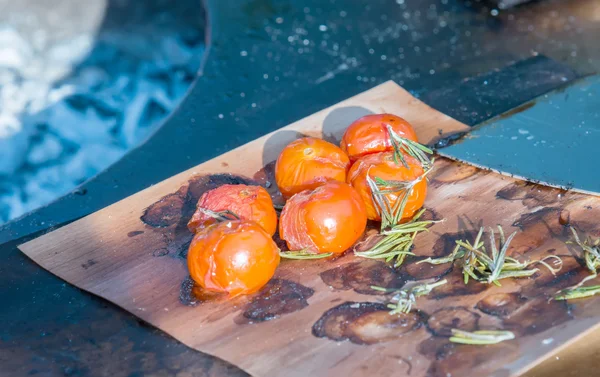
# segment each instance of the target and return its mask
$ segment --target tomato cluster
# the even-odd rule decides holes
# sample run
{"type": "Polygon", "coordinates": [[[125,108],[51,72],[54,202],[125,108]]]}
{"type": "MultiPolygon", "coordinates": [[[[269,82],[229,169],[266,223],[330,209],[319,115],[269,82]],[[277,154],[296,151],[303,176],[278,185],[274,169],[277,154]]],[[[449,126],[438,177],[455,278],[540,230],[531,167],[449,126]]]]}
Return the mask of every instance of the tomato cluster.
{"type": "MultiPolygon", "coordinates": [[[[395,215],[399,222],[409,220],[422,206],[427,192],[426,167],[407,149],[401,149],[405,140],[417,143],[417,136],[411,125],[402,118],[389,114],[367,115],[348,126],[339,147],[321,139],[305,136],[288,144],[281,152],[275,166],[275,181],[286,202],[281,212],[278,229],[280,238],[285,241],[289,249],[297,254],[313,256],[339,255],[353,246],[364,233],[368,219],[380,221],[385,211],[401,209],[395,215]]],[[[207,291],[226,293],[230,296],[253,293],[265,285],[274,274],[280,260],[280,251],[272,237],[277,229],[277,216],[271,198],[265,189],[259,186],[225,185],[203,194],[197,205],[197,210],[188,224],[189,229],[195,234],[188,253],[188,269],[193,280],[207,291]]]]}

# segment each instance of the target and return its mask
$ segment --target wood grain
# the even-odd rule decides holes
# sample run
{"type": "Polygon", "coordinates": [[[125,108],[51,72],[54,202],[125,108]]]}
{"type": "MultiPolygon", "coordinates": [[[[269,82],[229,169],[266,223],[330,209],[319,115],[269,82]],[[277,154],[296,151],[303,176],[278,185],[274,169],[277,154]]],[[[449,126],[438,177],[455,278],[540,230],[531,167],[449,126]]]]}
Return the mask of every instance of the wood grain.
{"type": "Polygon", "coordinates": [[[331,261],[283,261],[274,279],[261,293],[228,301],[215,299],[192,306],[182,304],[179,295],[187,296],[185,250],[191,236],[180,228],[189,215],[189,204],[199,191],[228,177],[213,175],[220,172],[254,178],[265,185],[270,175],[262,168],[275,159],[282,147],[302,134],[338,139],[349,122],[369,112],[391,112],[406,118],[415,126],[421,142],[432,142],[442,134],[468,130],[466,126],[424,104],[390,81],[175,176],[85,218],[20,246],[21,250],[42,267],[73,284],[117,304],[193,348],[231,362],[255,376],[390,375],[431,376],[485,375],[516,376],[598,324],[600,317],[600,298],[571,302],[548,302],[548,296],[586,276],[574,248],[565,245],[569,235],[563,223],[565,218],[582,232],[600,237],[600,228],[595,221],[600,213],[600,199],[526,183],[442,158],[437,160],[427,200],[428,216],[447,219],[416,239],[415,256],[396,271],[382,263],[357,258],[350,254],[331,261]],[[420,257],[449,254],[457,237],[468,237],[481,225],[502,225],[508,231],[519,230],[508,253],[525,260],[539,259],[551,253],[564,255],[565,265],[557,278],[542,269],[534,279],[509,280],[499,287],[472,282],[465,286],[457,269],[447,266],[414,265],[420,257]],[[384,309],[382,296],[369,288],[373,284],[399,287],[408,281],[433,279],[442,275],[451,282],[418,301],[419,311],[403,318],[390,317],[384,309]],[[474,347],[449,344],[447,338],[450,326],[466,329],[509,329],[517,334],[516,340],[493,346],[474,347]],[[156,210],[160,218],[150,221],[147,212],[156,210]]]}

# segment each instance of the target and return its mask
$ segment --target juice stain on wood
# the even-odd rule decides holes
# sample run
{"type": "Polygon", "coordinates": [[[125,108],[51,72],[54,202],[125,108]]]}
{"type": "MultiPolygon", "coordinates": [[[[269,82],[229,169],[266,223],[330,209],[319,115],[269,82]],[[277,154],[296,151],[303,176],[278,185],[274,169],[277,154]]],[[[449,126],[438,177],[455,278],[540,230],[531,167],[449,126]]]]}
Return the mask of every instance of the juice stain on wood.
{"type": "Polygon", "coordinates": [[[337,290],[353,290],[358,293],[373,295],[381,295],[385,292],[374,290],[370,286],[378,286],[391,289],[399,289],[405,284],[405,280],[400,273],[387,264],[379,261],[369,260],[362,260],[364,261],[350,263],[331,269],[325,271],[320,274],[322,281],[329,286],[337,290]]]}
{"type": "Polygon", "coordinates": [[[194,281],[189,275],[183,281],[180,286],[180,293],[179,297],[180,301],[183,305],[190,306],[192,307],[202,303],[211,301],[215,301],[219,299],[224,299],[228,296],[226,294],[209,292],[204,290],[198,285],[194,281]]]}
{"type": "Polygon", "coordinates": [[[447,307],[436,311],[430,316],[426,324],[429,331],[436,336],[448,337],[452,334],[450,329],[459,329],[471,332],[477,330],[479,327],[479,323],[480,315],[471,311],[464,307],[460,306],[456,307],[447,307]]]}
{"type": "Polygon", "coordinates": [[[447,283],[436,288],[428,296],[435,299],[439,299],[447,297],[452,297],[472,295],[476,295],[489,289],[490,285],[474,281],[471,278],[467,284],[464,283],[464,278],[461,270],[455,269],[445,277],[447,283]]]}
{"type": "Polygon", "coordinates": [[[566,301],[549,301],[545,296],[529,301],[510,316],[503,320],[504,328],[514,332],[517,337],[521,337],[529,335],[533,335],[544,331],[568,321],[573,318],[566,301]]]}
{"type": "Polygon", "coordinates": [[[267,321],[274,319],[286,314],[292,313],[303,309],[309,305],[307,301],[314,293],[314,290],[298,283],[285,279],[279,279],[275,278],[270,280],[251,300],[245,307],[241,315],[235,319],[235,323],[242,324],[267,321]]]}
{"type": "Polygon", "coordinates": [[[326,311],[312,327],[313,335],[320,338],[327,338],[334,341],[341,341],[348,340],[353,343],[363,345],[374,344],[394,340],[423,326],[427,315],[417,310],[406,314],[390,315],[389,310],[384,304],[371,302],[345,302],[326,311]]]}
{"type": "Polygon", "coordinates": [[[208,175],[194,176],[176,192],[166,195],[153,204],[146,208],[140,220],[155,232],[159,232],[163,235],[164,245],[153,251],[153,255],[157,257],[168,255],[185,259],[194,234],[188,230],[187,223],[195,212],[197,203],[202,194],[225,184],[235,184],[258,185],[258,183],[248,178],[229,174],[214,174],[208,175]]]}
{"type": "Polygon", "coordinates": [[[527,298],[523,297],[520,293],[514,292],[510,293],[498,293],[489,295],[485,297],[476,304],[476,308],[486,314],[497,317],[508,317],[516,311],[527,302],[527,298]]]}
{"type": "Polygon", "coordinates": [[[437,265],[426,263],[417,263],[421,260],[426,258],[424,257],[420,257],[418,258],[412,258],[408,260],[401,266],[400,271],[406,280],[413,280],[415,281],[429,279],[434,279],[438,280],[453,271],[454,264],[452,263],[437,264],[437,265]]]}
{"type": "Polygon", "coordinates": [[[548,206],[558,204],[568,191],[566,190],[543,186],[528,182],[522,181],[516,181],[500,189],[496,194],[496,198],[512,201],[521,201],[527,208],[534,208],[540,206],[548,206]]]}

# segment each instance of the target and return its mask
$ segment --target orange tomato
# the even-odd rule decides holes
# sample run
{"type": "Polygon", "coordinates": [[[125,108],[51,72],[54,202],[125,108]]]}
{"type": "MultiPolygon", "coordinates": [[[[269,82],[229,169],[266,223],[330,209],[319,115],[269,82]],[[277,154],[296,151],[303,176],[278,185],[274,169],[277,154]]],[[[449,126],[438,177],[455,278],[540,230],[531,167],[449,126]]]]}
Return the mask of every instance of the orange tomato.
{"type": "Polygon", "coordinates": [[[204,289],[211,292],[228,293],[230,297],[256,292],[271,279],[280,261],[279,250],[272,238],[256,222],[235,220],[217,223],[196,234],[191,243],[187,258],[189,272],[192,279],[204,289]]]}
{"type": "MultiPolygon", "coordinates": [[[[362,157],[354,163],[348,174],[348,181],[356,190],[360,195],[366,205],[367,214],[369,219],[379,221],[381,218],[372,197],[372,192],[367,181],[367,173],[374,181],[376,177],[386,181],[412,181],[421,177],[424,171],[417,159],[407,155],[403,155],[409,167],[407,168],[400,162],[396,163],[394,159],[394,152],[384,152],[382,153],[372,154],[362,157]]],[[[424,178],[414,185],[412,192],[409,196],[405,208],[401,217],[403,220],[411,218],[423,205],[427,191],[427,180],[424,178]]],[[[404,194],[403,189],[396,192],[385,194],[392,207],[399,198],[402,199],[404,194]]]]}
{"type": "Polygon", "coordinates": [[[258,186],[240,185],[224,185],[204,193],[200,198],[197,204],[198,209],[188,223],[188,229],[193,232],[197,232],[199,230],[217,222],[215,218],[199,209],[205,209],[214,212],[222,212],[228,210],[236,215],[242,220],[249,220],[254,221],[260,225],[265,231],[271,235],[275,233],[277,226],[277,215],[273,205],[272,200],[269,194],[263,187],[258,186]]]}
{"type": "Polygon", "coordinates": [[[361,236],[365,230],[367,219],[365,206],[358,193],[347,184],[335,181],[330,181],[315,189],[302,191],[289,199],[283,209],[280,217],[279,232],[281,238],[285,240],[290,250],[301,250],[306,248],[310,251],[320,253],[331,252],[337,254],[342,253],[353,245],[361,236]]]}
{"type": "Polygon", "coordinates": [[[391,114],[373,114],[362,117],[351,124],[346,130],[339,147],[347,154],[352,162],[363,156],[369,154],[387,151],[393,151],[387,126],[391,126],[392,130],[401,137],[417,142],[417,136],[412,126],[404,119],[391,114]]]}
{"type": "Polygon", "coordinates": [[[350,161],[344,152],[335,145],[320,139],[311,137],[304,137],[290,143],[283,149],[276,162],[275,175],[276,182],[283,196],[287,198],[303,190],[316,188],[325,182],[333,180],[342,182],[346,181],[346,174],[350,166],[350,161]]]}

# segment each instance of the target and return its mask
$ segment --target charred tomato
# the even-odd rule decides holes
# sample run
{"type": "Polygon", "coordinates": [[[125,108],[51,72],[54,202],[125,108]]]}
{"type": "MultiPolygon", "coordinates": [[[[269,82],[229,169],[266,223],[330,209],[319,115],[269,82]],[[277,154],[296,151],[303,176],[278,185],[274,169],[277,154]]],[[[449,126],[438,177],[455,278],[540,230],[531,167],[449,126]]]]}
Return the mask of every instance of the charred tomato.
{"type": "Polygon", "coordinates": [[[222,185],[222,186],[206,192],[200,198],[197,204],[197,209],[188,224],[188,229],[193,233],[217,222],[214,216],[211,216],[206,210],[216,213],[228,211],[236,215],[239,219],[255,221],[269,234],[273,235],[277,228],[277,215],[273,205],[272,200],[268,192],[264,188],[259,186],[239,185],[222,185]]]}
{"type": "MultiPolygon", "coordinates": [[[[373,199],[373,194],[370,186],[367,180],[367,174],[373,182],[377,179],[389,182],[412,182],[414,183],[403,212],[400,219],[404,220],[412,218],[416,211],[423,206],[427,192],[427,181],[423,176],[424,172],[423,168],[417,159],[407,155],[403,156],[408,166],[407,168],[394,157],[394,152],[384,152],[382,153],[370,154],[359,159],[354,163],[348,174],[348,181],[360,195],[366,206],[367,215],[369,219],[379,221],[381,220],[379,209],[373,199]]],[[[393,208],[397,200],[402,199],[407,190],[398,189],[391,185],[388,187],[381,187],[381,191],[388,192],[383,195],[393,208]]]]}
{"type": "Polygon", "coordinates": [[[417,142],[417,136],[412,126],[404,119],[395,115],[389,114],[373,114],[362,117],[351,124],[346,130],[340,144],[341,149],[348,155],[351,161],[355,161],[359,158],[369,154],[388,151],[392,151],[393,147],[390,141],[390,135],[388,130],[388,126],[399,136],[417,142]]]}
{"type": "Polygon", "coordinates": [[[350,166],[350,161],[344,152],[337,146],[321,139],[310,137],[305,137],[293,141],[284,148],[277,159],[275,170],[276,183],[284,197],[288,198],[297,193],[307,189],[313,189],[328,181],[334,181],[345,182],[347,172],[350,166]]]}
{"type": "Polygon", "coordinates": [[[330,181],[315,189],[302,191],[289,199],[283,209],[280,217],[279,232],[281,238],[285,240],[290,250],[302,250],[306,249],[310,252],[340,254],[352,246],[361,236],[365,230],[367,219],[365,206],[359,194],[348,184],[335,181],[330,181]]]}
{"type": "Polygon", "coordinates": [[[190,246],[187,258],[189,272],[192,279],[206,291],[220,293],[226,293],[231,297],[256,292],[268,282],[274,274],[280,260],[279,249],[271,237],[256,222],[235,220],[216,223],[197,233],[194,237],[190,246]]]}

